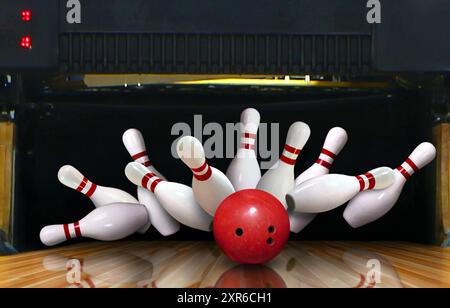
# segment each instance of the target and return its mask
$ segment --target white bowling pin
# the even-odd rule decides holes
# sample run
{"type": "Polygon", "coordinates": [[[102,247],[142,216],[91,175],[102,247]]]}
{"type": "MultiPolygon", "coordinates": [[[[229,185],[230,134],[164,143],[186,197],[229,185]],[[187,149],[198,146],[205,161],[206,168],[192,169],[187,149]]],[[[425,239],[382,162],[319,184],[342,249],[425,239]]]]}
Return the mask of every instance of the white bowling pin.
{"type": "Polygon", "coordinates": [[[240,134],[241,134],[240,141],[240,147],[237,151],[235,158],[231,162],[227,170],[226,175],[232,184],[235,190],[238,191],[246,189],[255,189],[261,177],[261,172],[259,164],[256,157],[255,148],[255,144],[257,136],[257,133],[260,122],[260,116],[258,111],[252,108],[248,108],[241,113],[240,134]]]}
{"type": "Polygon", "coordinates": [[[202,208],[208,213],[213,216],[217,208],[223,200],[231,194],[235,192],[233,186],[225,174],[213,167],[209,166],[206,160],[203,147],[199,140],[190,136],[185,136],[180,139],[177,144],[177,152],[180,159],[193,171],[192,188],[195,195],[195,198],[202,208]]]}
{"type": "MultiPolygon", "coordinates": [[[[71,165],[65,165],[59,169],[57,177],[62,184],[79,192],[89,197],[96,207],[99,207],[113,203],[128,203],[139,204],[140,202],[130,194],[122,190],[115,188],[97,185],[89,180],[79,171],[71,165]]],[[[147,224],[137,231],[140,233],[145,233],[151,225],[151,221],[149,219],[147,224]]]]}
{"type": "Polygon", "coordinates": [[[313,178],[297,186],[286,195],[286,200],[290,208],[293,208],[295,211],[309,213],[317,213],[329,211],[343,204],[351,199],[361,191],[375,189],[382,189],[391,185],[394,181],[394,172],[391,168],[385,167],[381,167],[358,176],[350,176],[338,174],[329,174],[313,178]]]}
{"type": "Polygon", "coordinates": [[[65,165],[58,170],[58,179],[62,184],[79,192],[89,197],[96,207],[100,207],[108,204],[117,202],[134,203],[139,203],[138,200],[128,193],[116,188],[106,187],[94,184],[89,180],[75,168],[69,165],[65,165]]]}
{"type": "MultiPolygon", "coordinates": [[[[167,213],[167,212],[161,205],[156,198],[153,193],[142,187],[138,186],[137,191],[138,199],[141,204],[145,205],[150,214],[152,224],[163,236],[167,236],[176,233],[180,227],[179,223],[167,213]]],[[[123,142],[126,148],[133,160],[144,165],[152,172],[163,180],[166,180],[154,167],[150,162],[143,137],[140,131],[136,129],[128,129],[123,135],[123,142]]]]}
{"type": "Polygon", "coordinates": [[[398,199],[406,182],[409,177],[432,161],[436,155],[436,148],[430,143],[426,142],[420,144],[400,166],[396,168],[394,172],[395,176],[394,184],[382,190],[362,192],[350,201],[343,214],[344,218],[352,227],[357,228],[379,219],[389,211],[394,206],[398,199]]]}
{"type": "Polygon", "coordinates": [[[112,241],[124,238],[134,233],[144,225],[148,224],[148,215],[144,206],[139,204],[123,203],[113,203],[113,204],[95,209],[81,220],[70,224],[52,225],[44,227],[40,233],[40,238],[42,243],[48,246],[52,246],[73,238],[82,237],[86,237],[104,241],[112,241]]]}
{"type": "Polygon", "coordinates": [[[181,223],[193,228],[205,231],[210,231],[211,229],[212,217],[202,209],[195,199],[194,193],[191,188],[185,185],[173,182],[163,181],[141,164],[136,162],[132,162],[127,165],[125,169],[125,173],[128,179],[133,183],[149,190],[153,192],[160,203],[169,214],[181,223]]]}
{"type": "Polygon", "coordinates": [[[145,143],[143,136],[139,130],[132,128],[125,131],[122,137],[123,142],[132,159],[137,162],[140,163],[146,167],[157,176],[163,180],[167,179],[159,172],[156,169],[150,161],[148,155],[146,148],[145,143]]]}
{"type": "Polygon", "coordinates": [[[287,204],[285,198],[286,194],[294,187],[295,183],[294,168],[296,160],[301,151],[308,140],[310,135],[310,129],[308,125],[302,122],[295,122],[289,128],[284,149],[277,163],[263,175],[256,188],[270,193],[274,196],[287,208],[287,204]]]}
{"type": "Polygon", "coordinates": [[[339,127],[333,127],[328,133],[325,140],[323,147],[319,156],[315,163],[313,165],[298,176],[295,181],[295,185],[298,185],[312,178],[322,175],[328,174],[329,170],[337,156],[345,145],[348,139],[347,132],[343,128],[339,127]]]}
{"type": "MultiPolygon", "coordinates": [[[[314,164],[298,176],[295,181],[295,185],[298,185],[312,178],[327,174],[336,157],[340,152],[348,140],[347,132],[343,128],[337,127],[333,127],[328,133],[319,157],[314,164]]],[[[290,222],[290,228],[291,232],[298,233],[301,231],[315,218],[316,214],[311,213],[289,212],[290,222]]]]}

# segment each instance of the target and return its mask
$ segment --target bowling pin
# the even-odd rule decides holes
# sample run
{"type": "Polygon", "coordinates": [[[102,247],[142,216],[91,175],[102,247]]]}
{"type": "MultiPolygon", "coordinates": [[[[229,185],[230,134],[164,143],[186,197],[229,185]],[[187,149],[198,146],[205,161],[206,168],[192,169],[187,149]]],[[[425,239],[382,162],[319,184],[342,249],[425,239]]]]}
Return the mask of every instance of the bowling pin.
{"type": "Polygon", "coordinates": [[[296,160],[301,151],[308,140],[310,135],[310,129],[308,125],[302,122],[295,122],[289,128],[284,149],[282,154],[277,163],[266,172],[258,183],[257,188],[270,193],[278,199],[286,208],[288,207],[285,199],[286,195],[295,185],[294,168],[296,160]]]}
{"type": "Polygon", "coordinates": [[[73,238],[84,237],[105,241],[112,241],[124,238],[134,233],[149,222],[148,215],[145,207],[139,204],[123,203],[113,203],[113,204],[95,209],[81,220],[70,224],[52,225],[44,227],[40,233],[40,238],[42,243],[48,246],[52,246],[73,238]]]}
{"type": "Polygon", "coordinates": [[[343,214],[344,218],[353,228],[357,228],[372,222],[380,218],[384,215],[394,206],[398,199],[407,180],[416,172],[432,161],[436,155],[436,148],[430,143],[426,142],[420,144],[402,164],[394,170],[395,177],[394,184],[382,190],[362,192],[350,201],[343,214]]]}
{"type": "Polygon", "coordinates": [[[210,231],[211,229],[212,217],[202,209],[195,199],[194,193],[191,188],[185,185],[173,182],[163,181],[141,164],[136,162],[132,162],[127,165],[125,169],[125,173],[128,179],[134,184],[146,188],[154,193],[159,202],[170,215],[181,223],[193,228],[205,231],[210,231]]]}
{"type": "Polygon", "coordinates": [[[207,213],[213,216],[217,208],[224,199],[235,192],[233,186],[225,174],[213,167],[209,166],[206,160],[203,147],[199,140],[191,136],[185,136],[180,139],[177,144],[177,152],[180,159],[193,171],[192,188],[196,200],[207,213]]]}
{"type": "MultiPolygon", "coordinates": [[[[89,180],[80,172],[74,167],[69,165],[65,165],[58,170],[58,179],[62,184],[79,192],[89,197],[96,207],[99,207],[113,203],[128,203],[139,204],[138,200],[128,193],[122,190],[115,188],[97,185],[89,180]]],[[[147,224],[137,231],[140,233],[145,233],[151,225],[151,221],[149,219],[147,224]]]]}
{"type": "Polygon", "coordinates": [[[394,172],[391,168],[385,167],[381,167],[358,176],[350,176],[338,174],[329,174],[313,178],[297,186],[286,195],[286,200],[290,208],[293,208],[295,211],[309,213],[317,213],[329,211],[343,204],[351,199],[361,191],[375,189],[383,189],[393,184],[394,180],[394,172]]]}
{"type": "MultiPolygon", "coordinates": [[[[298,185],[312,178],[327,174],[336,157],[340,152],[348,140],[347,132],[343,128],[337,127],[333,127],[328,133],[319,157],[314,164],[297,177],[295,181],[295,185],[298,185]]],[[[298,233],[301,231],[315,218],[316,214],[311,213],[289,212],[290,222],[290,228],[291,232],[298,233]]]]}
{"type": "Polygon", "coordinates": [[[238,191],[246,189],[255,189],[261,177],[261,173],[258,161],[257,160],[255,150],[255,145],[258,129],[260,122],[260,116],[258,110],[251,108],[247,108],[241,114],[241,121],[240,125],[241,131],[240,146],[235,157],[231,162],[227,170],[226,175],[232,184],[235,190],[238,191]]]}
{"type": "MultiPolygon", "coordinates": [[[[179,223],[167,213],[167,212],[161,205],[156,198],[153,193],[142,187],[138,186],[137,189],[138,201],[145,206],[150,214],[152,225],[164,236],[172,235],[177,232],[180,227],[179,223]]],[[[156,169],[150,162],[143,137],[140,131],[136,129],[128,129],[123,135],[123,142],[126,148],[133,160],[144,165],[153,173],[163,180],[166,180],[156,169]]]]}

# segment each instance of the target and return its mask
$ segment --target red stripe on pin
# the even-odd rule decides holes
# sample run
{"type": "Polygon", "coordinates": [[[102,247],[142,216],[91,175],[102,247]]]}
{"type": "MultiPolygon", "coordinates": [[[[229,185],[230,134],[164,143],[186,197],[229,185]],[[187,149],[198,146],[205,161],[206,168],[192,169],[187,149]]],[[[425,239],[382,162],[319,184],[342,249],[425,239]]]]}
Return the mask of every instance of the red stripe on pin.
{"type": "Polygon", "coordinates": [[[289,165],[295,165],[296,160],[294,159],[289,158],[284,155],[283,154],[280,158],[280,160],[289,165]]]}
{"type": "Polygon", "coordinates": [[[356,176],[356,177],[359,182],[360,187],[359,191],[363,191],[365,186],[365,182],[364,179],[360,176],[356,176]]]}
{"type": "Polygon", "coordinates": [[[203,172],[208,166],[206,160],[205,161],[201,166],[197,168],[193,168],[191,169],[194,173],[203,172]]]}
{"type": "Polygon", "coordinates": [[[82,236],[80,227],[79,222],[80,221],[78,221],[74,223],[74,228],[76,236],[76,237],[80,237],[82,236]]]}
{"type": "Polygon", "coordinates": [[[76,187],[76,191],[81,192],[85,187],[88,181],[89,180],[85,177],[84,176],[81,182],[77,188],[76,187]]]}
{"type": "Polygon", "coordinates": [[[145,167],[149,167],[152,166],[151,162],[150,161],[146,161],[143,163],[141,164],[145,166],[145,167]]]}
{"type": "Polygon", "coordinates": [[[247,133],[243,133],[242,136],[242,137],[247,138],[256,139],[256,136],[258,135],[250,133],[246,132],[247,133]]]}
{"type": "Polygon", "coordinates": [[[194,173],[194,177],[198,180],[200,181],[204,181],[208,180],[211,176],[212,174],[212,170],[210,166],[208,164],[207,166],[208,169],[207,169],[206,173],[202,174],[203,175],[198,175],[194,173]]]}
{"type": "Polygon", "coordinates": [[[332,152],[324,148],[323,148],[321,152],[321,153],[326,155],[333,159],[337,158],[336,157],[336,154],[335,154],[332,152]]]}
{"type": "Polygon", "coordinates": [[[65,236],[67,240],[71,239],[69,228],[69,225],[68,224],[64,224],[63,227],[65,236]]]}
{"type": "Polygon", "coordinates": [[[161,181],[161,179],[157,178],[159,179],[154,180],[151,184],[151,187],[150,188],[153,193],[156,187],[161,181]]]}
{"type": "Polygon", "coordinates": [[[147,188],[148,188],[147,186],[150,179],[155,176],[154,173],[148,172],[150,173],[145,174],[141,181],[141,183],[142,187],[147,188]]]}
{"type": "Polygon", "coordinates": [[[298,155],[300,153],[301,149],[298,149],[291,146],[287,144],[286,144],[284,148],[287,151],[293,154],[297,154],[298,155]]]}
{"type": "Polygon", "coordinates": [[[145,156],[147,156],[147,151],[143,151],[143,152],[138,153],[132,156],[132,159],[135,160],[136,160],[145,156]]]}
{"type": "Polygon", "coordinates": [[[410,158],[407,158],[405,162],[415,171],[413,172],[417,172],[419,169],[415,164],[410,158]]]}
{"type": "Polygon", "coordinates": [[[318,164],[328,169],[330,169],[331,165],[332,164],[324,160],[320,159],[318,159],[317,161],[316,159],[316,164],[318,164]]]}
{"type": "Polygon", "coordinates": [[[92,183],[90,188],[89,189],[86,193],[85,195],[89,197],[91,197],[94,193],[97,187],[97,185],[93,183],[92,183]]]}
{"type": "Polygon", "coordinates": [[[404,176],[407,181],[409,179],[411,175],[401,166],[398,166],[396,169],[404,176]]]}
{"type": "Polygon", "coordinates": [[[369,184],[368,189],[373,189],[375,187],[376,181],[374,177],[371,173],[368,172],[363,175],[366,176],[368,180],[369,184]]]}
{"type": "Polygon", "coordinates": [[[241,147],[241,149],[249,149],[253,150],[255,148],[254,145],[250,144],[242,144],[241,147]]]}

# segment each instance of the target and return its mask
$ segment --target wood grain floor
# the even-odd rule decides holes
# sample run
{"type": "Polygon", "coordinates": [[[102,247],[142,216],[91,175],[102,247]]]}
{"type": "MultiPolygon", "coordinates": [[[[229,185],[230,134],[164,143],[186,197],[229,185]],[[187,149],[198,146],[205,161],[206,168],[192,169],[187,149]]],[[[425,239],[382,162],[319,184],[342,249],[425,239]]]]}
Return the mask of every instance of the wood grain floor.
{"type": "Polygon", "coordinates": [[[69,246],[8,256],[0,257],[0,287],[62,287],[94,288],[103,287],[273,287],[331,287],[354,288],[450,287],[450,249],[406,243],[390,242],[361,243],[353,242],[290,242],[279,256],[267,264],[259,266],[242,266],[229,261],[212,242],[117,242],[111,243],[91,242],[69,246]]]}

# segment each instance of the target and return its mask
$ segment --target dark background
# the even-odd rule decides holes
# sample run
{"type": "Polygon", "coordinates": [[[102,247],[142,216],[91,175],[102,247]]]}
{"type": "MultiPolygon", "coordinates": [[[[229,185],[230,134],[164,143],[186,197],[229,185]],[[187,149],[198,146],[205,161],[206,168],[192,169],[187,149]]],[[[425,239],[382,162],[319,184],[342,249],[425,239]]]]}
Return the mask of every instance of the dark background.
{"type": "Polygon", "coordinates": [[[450,8],[448,0],[407,0],[381,1],[381,24],[367,24],[367,0],[244,0],[213,1],[205,0],[173,0],[169,1],[149,0],[108,0],[82,1],[81,12],[82,24],[67,24],[67,0],[2,0],[0,4],[0,71],[57,71],[69,73],[104,72],[195,73],[313,73],[364,74],[371,72],[448,72],[450,67],[448,31],[450,8]],[[31,36],[33,48],[29,50],[22,49],[19,44],[22,36],[31,36]],[[32,22],[25,23],[20,20],[20,12],[23,8],[33,12],[32,22]]]}
{"type": "MultiPolygon", "coordinates": [[[[363,92],[359,91],[329,91],[285,93],[276,94],[259,92],[206,90],[186,92],[175,90],[164,92],[150,89],[143,92],[117,92],[53,95],[45,95],[22,104],[16,112],[15,195],[13,221],[13,244],[20,250],[28,250],[40,247],[39,232],[44,225],[77,221],[95,208],[87,197],[59,183],[56,176],[58,169],[65,164],[73,165],[92,181],[100,185],[121,188],[135,195],[135,188],[126,178],[123,171],[130,158],[122,143],[122,134],[127,128],[135,127],[143,132],[150,158],[156,168],[172,181],[189,184],[192,176],[188,168],[170,155],[171,143],[178,137],[170,134],[172,125],[178,122],[187,122],[192,128],[195,114],[203,114],[203,125],[209,122],[238,122],[242,109],[255,106],[261,113],[261,122],[280,122],[280,152],[290,123],[302,120],[310,125],[312,134],[296,165],[296,175],[311,165],[317,158],[328,130],[337,125],[347,129],[349,140],[333,166],[331,172],[355,175],[385,165],[395,168],[407,157],[418,144],[431,139],[431,113],[429,105],[419,93],[399,90],[363,92]]],[[[412,177],[406,185],[397,205],[385,217],[374,223],[356,230],[347,225],[342,215],[345,206],[318,216],[315,221],[299,234],[290,236],[296,240],[398,240],[428,242],[433,240],[434,194],[434,168],[432,164],[412,177]]],[[[180,232],[165,239],[172,240],[187,239],[194,240],[213,239],[212,234],[183,227],[180,232]]],[[[157,240],[164,239],[153,227],[144,235],[135,235],[136,238],[157,240]]],[[[209,163],[225,172],[231,159],[211,159],[209,163]]]]}

